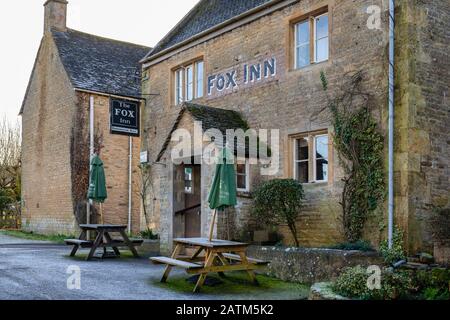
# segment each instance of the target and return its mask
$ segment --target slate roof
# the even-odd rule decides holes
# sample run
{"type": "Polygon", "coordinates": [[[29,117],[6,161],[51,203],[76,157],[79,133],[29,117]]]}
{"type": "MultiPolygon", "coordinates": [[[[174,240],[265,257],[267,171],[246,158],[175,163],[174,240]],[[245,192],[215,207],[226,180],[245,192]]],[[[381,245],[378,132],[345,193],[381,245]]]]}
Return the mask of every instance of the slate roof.
{"type": "Polygon", "coordinates": [[[175,27],[175,28],[166,35],[146,57],[146,59],[160,52],[186,40],[196,35],[244,13],[259,6],[261,6],[273,0],[201,0],[175,27]]]}
{"type": "Polygon", "coordinates": [[[134,44],[109,39],[69,29],[65,32],[53,30],[52,34],[60,55],[63,64],[74,87],[80,89],[128,97],[141,98],[141,70],[139,62],[151,48],[134,44]]]}
{"type": "Polygon", "coordinates": [[[157,157],[156,162],[160,161],[165,151],[169,145],[172,135],[177,128],[185,112],[188,112],[192,116],[194,120],[202,122],[202,126],[203,132],[215,128],[220,130],[225,135],[227,129],[242,129],[245,131],[250,128],[247,123],[238,112],[232,110],[228,110],[190,103],[185,102],[182,106],[179,114],[174,124],[157,157]]]}

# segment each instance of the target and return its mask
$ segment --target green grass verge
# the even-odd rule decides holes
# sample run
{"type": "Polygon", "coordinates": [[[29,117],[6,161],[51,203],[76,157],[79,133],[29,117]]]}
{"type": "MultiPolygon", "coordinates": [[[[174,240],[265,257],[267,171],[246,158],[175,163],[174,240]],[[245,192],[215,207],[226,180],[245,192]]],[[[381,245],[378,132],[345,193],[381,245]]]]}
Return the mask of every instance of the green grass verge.
{"type": "MultiPolygon", "coordinates": [[[[281,280],[263,275],[256,275],[260,286],[256,286],[251,283],[248,276],[245,272],[234,272],[226,274],[226,278],[221,278],[214,273],[207,276],[213,278],[220,279],[223,283],[212,286],[208,286],[204,285],[201,290],[201,294],[212,295],[228,295],[232,300],[232,297],[250,299],[307,299],[309,292],[309,286],[297,283],[286,282],[281,280]]],[[[187,280],[191,275],[186,275],[181,276],[177,275],[169,278],[167,283],[162,283],[157,280],[152,280],[152,285],[182,293],[192,293],[195,285],[187,280]]]]}
{"type": "Polygon", "coordinates": [[[22,239],[31,240],[42,241],[46,241],[53,242],[59,244],[64,244],[64,239],[70,238],[74,238],[74,236],[60,235],[61,234],[55,235],[46,235],[36,234],[32,232],[28,232],[17,230],[0,230],[0,234],[1,234],[22,239]]]}

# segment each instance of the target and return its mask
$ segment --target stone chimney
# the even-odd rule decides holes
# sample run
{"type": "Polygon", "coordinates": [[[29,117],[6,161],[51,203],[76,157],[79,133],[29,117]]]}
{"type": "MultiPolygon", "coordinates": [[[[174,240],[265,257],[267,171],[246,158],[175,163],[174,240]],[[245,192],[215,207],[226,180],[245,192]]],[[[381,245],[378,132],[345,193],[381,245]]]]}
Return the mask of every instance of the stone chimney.
{"type": "Polygon", "coordinates": [[[67,6],[68,2],[65,0],[49,0],[44,3],[45,10],[44,33],[48,33],[53,28],[59,31],[67,31],[66,19],[67,17],[67,6]]]}

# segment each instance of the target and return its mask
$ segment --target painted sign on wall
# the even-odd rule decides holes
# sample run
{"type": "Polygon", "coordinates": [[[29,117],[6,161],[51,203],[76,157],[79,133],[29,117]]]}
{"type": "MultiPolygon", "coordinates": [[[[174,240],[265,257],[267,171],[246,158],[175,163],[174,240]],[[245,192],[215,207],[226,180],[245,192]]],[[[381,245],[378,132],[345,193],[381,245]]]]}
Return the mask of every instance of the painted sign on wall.
{"type": "Polygon", "coordinates": [[[250,86],[258,83],[263,82],[275,77],[277,73],[277,59],[273,57],[262,62],[258,62],[253,64],[245,64],[240,67],[224,72],[215,74],[209,75],[207,79],[207,88],[208,96],[212,96],[235,91],[242,87],[250,86]]]}
{"type": "Polygon", "coordinates": [[[119,99],[111,98],[110,115],[110,129],[112,134],[118,134],[138,137],[140,134],[140,124],[139,103],[137,102],[119,99]]]}

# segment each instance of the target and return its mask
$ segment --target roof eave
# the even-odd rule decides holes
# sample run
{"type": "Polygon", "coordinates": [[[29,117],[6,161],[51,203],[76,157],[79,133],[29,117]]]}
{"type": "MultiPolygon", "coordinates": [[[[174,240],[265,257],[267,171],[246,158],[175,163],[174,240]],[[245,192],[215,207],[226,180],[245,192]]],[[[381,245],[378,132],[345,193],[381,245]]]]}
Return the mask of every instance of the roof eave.
{"type": "MultiPolygon", "coordinates": [[[[140,61],[144,68],[153,65],[151,62],[156,60],[161,57],[167,56],[170,57],[172,52],[178,49],[182,48],[183,50],[189,48],[191,43],[197,40],[203,40],[199,42],[209,41],[208,36],[222,29],[223,32],[214,35],[212,38],[229,31],[225,29],[227,26],[254,15],[255,17],[249,21],[242,21],[242,25],[246,24],[261,17],[257,14],[267,9],[262,16],[269,14],[282,8],[290,5],[301,0],[273,0],[266,3],[223,22],[213,27],[195,35],[181,42],[152,55],[150,51],[147,57],[146,57],[140,61]]],[[[241,25],[238,25],[233,28],[239,27],[241,25]]],[[[179,25],[178,23],[174,30],[179,25]]],[[[182,23],[183,20],[179,22],[182,23]]]]}
{"type": "Polygon", "coordinates": [[[88,93],[89,94],[93,94],[111,97],[126,99],[133,100],[137,102],[142,101],[146,100],[145,99],[141,97],[135,96],[126,95],[118,93],[113,93],[100,91],[85,89],[86,88],[75,87],[74,90],[80,92],[88,93]]]}

